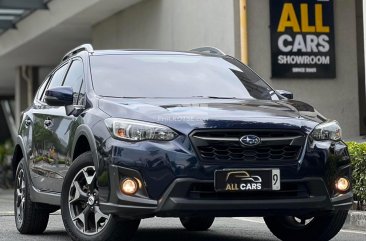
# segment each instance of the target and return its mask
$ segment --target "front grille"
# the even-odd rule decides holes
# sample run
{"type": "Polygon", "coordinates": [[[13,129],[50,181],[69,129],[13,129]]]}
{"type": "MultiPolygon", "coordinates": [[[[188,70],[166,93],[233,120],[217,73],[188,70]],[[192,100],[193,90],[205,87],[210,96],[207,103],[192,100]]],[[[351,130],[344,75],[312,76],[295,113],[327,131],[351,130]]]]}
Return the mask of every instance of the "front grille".
{"type": "Polygon", "coordinates": [[[188,192],[188,197],[191,199],[199,199],[222,200],[253,200],[276,199],[299,198],[309,198],[309,191],[304,183],[281,183],[281,190],[277,191],[257,191],[235,192],[216,192],[213,183],[193,183],[188,192]]]}
{"type": "Polygon", "coordinates": [[[295,161],[299,159],[301,151],[305,141],[305,137],[301,132],[293,131],[260,130],[258,131],[233,130],[225,131],[206,131],[197,131],[191,135],[192,141],[199,155],[200,159],[204,162],[209,162],[230,161],[234,162],[247,161],[295,161]],[[262,140],[260,144],[255,146],[245,146],[238,140],[245,135],[253,135],[258,136],[262,140]]]}
{"type": "Polygon", "coordinates": [[[203,160],[219,160],[242,161],[262,161],[271,160],[275,161],[290,160],[297,160],[301,147],[299,146],[274,145],[270,146],[262,146],[246,148],[237,143],[230,143],[229,145],[219,144],[213,144],[209,146],[204,146],[198,147],[199,153],[203,160]]]}
{"type": "Polygon", "coordinates": [[[224,137],[229,138],[227,137],[239,138],[245,135],[256,135],[261,138],[271,137],[275,138],[276,137],[280,138],[283,137],[293,137],[301,135],[304,135],[300,132],[296,131],[288,131],[266,130],[223,130],[209,131],[206,130],[202,131],[196,131],[193,136],[202,137],[215,137],[219,138],[224,137]]]}

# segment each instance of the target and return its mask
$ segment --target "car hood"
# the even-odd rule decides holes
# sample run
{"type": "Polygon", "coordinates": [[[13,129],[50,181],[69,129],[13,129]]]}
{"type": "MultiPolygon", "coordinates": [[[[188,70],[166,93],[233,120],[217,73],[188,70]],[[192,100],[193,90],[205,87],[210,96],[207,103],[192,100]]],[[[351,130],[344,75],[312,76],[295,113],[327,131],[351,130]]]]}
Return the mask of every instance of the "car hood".
{"type": "Polygon", "coordinates": [[[119,118],[125,118],[145,121],[163,124],[186,134],[190,133],[194,129],[212,128],[249,129],[300,129],[308,134],[317,124],[326,120],[323,116],[318,113],[313,107],[300,101],[290,100],[271,101],[263,100],[223,99],[192,98],[186,99],[150,98],[116,98],[104,97],[99,100],[99,108],[112,117],[119,118]]]}

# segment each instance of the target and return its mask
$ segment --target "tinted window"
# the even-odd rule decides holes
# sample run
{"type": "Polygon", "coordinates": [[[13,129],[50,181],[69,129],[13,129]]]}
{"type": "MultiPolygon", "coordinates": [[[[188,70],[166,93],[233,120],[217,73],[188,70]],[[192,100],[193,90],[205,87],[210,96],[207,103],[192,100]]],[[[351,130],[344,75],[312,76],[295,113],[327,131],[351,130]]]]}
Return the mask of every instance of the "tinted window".
{"type": "Polygon", "coordinates": [[[41,85],[38,90],[35,98],[39,100],[42,100],[44,91],[46,86],[47,86],[49,78],[49,76],[41,85]]]}
{"type": "Polygon", "coordinates": [[[56,71],[53,74],[51,78],[52,78],[50,83],[48,87],[49,88],[61,86],[63,81],[66,70],[68,65],[66,64],[64,65],[56,71]]]}
{"type": "Polygon", "coordinates": [[[84,105],[85,101],[86,92],[85,89],[85,81],[83,81],[82,84],[79,95],[78,99],[78,103],[76,104],[80,105],[84,105]]]}
{"type": "Polygon", "coordinates": [[[159,55],[147,54],[135,54],[133,55],[113,55],[91,56],[91,70],[94,89],[97,94],[103,96],[128,97],[213,97],[240,98],[263,99],[278,99],[271,88],[257,75],[246,66],[238,61],[230,57],[215,57],[195,55],[185,55],[163,54],[159,55]]]}
{"type": "Polygon", "coordinates": [[[83,82],[84,73],[83,72],[83,65],[81,61],[80,60],[77,60],[73,61],[68,71],[64,81],[63,86],[68,86],[73,88],[74,96],[74,103],[75,105],[78,104],[79,93],[83,82]]]}

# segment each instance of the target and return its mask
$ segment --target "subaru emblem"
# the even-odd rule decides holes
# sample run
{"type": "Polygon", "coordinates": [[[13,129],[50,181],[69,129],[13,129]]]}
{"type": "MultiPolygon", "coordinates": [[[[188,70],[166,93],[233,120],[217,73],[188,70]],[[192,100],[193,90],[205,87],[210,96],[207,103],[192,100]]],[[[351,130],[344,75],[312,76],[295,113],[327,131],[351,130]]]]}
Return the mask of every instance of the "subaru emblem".
{"type": "Polygon", "coordinates": [[[243,145],[248,146],[255,146],[261,143],[261,139],[257,136],[253,135],[245,135],[240,138],[240,141],[243,145]]]}

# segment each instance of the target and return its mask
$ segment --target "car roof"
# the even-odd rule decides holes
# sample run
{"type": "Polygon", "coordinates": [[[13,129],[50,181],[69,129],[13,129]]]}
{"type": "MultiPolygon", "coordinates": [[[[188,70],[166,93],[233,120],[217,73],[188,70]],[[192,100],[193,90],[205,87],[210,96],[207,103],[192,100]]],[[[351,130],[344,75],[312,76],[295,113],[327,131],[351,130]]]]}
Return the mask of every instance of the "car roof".
{"type": "Polygon", "coordinates": [[[148,54],[153,55],[183,55],[204,56],[221,57],[228,56],[224,52],[217,48],[208,46],[204,47],[197,48],[187,51],[176,51],[162,50],[140,49],[133,49],[99,50],[95,50],[91,44],[83,44],[71,50],[64,55],[61,62],[64,62],[72,57],[77,56],[86,51],[90,55],[139,55],[137,54],[146,55],[148,54]]]}
{"type": "Polygon", "coordinates": [[[117,49],[115,50],[96,50],[90,54],[95,56],[108,55],[176,55],[197,56],[205,56],[222,57],[224,57],[216,54],[204,53],[202,53],[190,51],[179,51],[159,50],[139,49],[117,49]]]}

